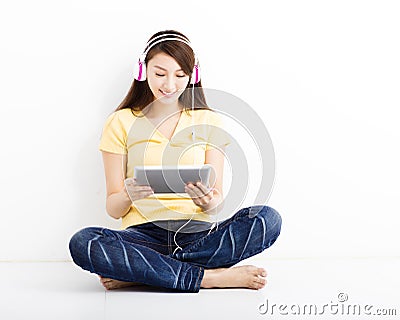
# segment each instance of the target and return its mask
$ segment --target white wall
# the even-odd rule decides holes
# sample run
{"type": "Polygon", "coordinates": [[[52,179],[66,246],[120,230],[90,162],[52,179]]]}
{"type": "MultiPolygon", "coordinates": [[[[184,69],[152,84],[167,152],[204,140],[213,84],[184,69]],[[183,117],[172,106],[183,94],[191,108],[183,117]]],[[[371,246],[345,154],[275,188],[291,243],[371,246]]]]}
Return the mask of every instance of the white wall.
{"type": "Polygon", "coordinates": [[[189,36],[196,48],[202,65],[204,86],[226,91],[246,101],[263,117],[274,143],[277,168],[275,186],[269,204],[281,212],[283,218],[282,235],[269,254],[280,257],[369,256],[399,256],[400,196],[399,108],[400,66],[399,20],[400,6],[396,1],[267,1],[262,8],[257,1],[235,5],[229,1],[203,1],[199,2],[155,1],[150,3],[133,1],[20,1],[0,4],[0,73],[1,159],[0,174],[2,181],[0,240],[0,260],[64,260],[70,258],[67,248],[69,237],[80,228],[91,224],[118,228],[119,222],[107,217],[105,210],[105,191],[101,155],[97,147],[105,117],[119,104],[131,84],[133,63],[151,35],[160,30],[174,28],[189,36]]]}

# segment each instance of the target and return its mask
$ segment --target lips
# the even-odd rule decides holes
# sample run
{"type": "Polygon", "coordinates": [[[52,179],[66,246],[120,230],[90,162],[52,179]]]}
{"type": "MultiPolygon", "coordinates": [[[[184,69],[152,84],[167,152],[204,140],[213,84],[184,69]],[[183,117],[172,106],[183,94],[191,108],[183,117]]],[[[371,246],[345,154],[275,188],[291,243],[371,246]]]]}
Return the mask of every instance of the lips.
{"type": "Polygon", "coordinates": [[[163,96],[169,97],[170,96],[174,95],[177,91],[172,92],[168,93],[170,92],[164,92],[164,91],[160,89],[159,91],[163,94],[163,96]]]}

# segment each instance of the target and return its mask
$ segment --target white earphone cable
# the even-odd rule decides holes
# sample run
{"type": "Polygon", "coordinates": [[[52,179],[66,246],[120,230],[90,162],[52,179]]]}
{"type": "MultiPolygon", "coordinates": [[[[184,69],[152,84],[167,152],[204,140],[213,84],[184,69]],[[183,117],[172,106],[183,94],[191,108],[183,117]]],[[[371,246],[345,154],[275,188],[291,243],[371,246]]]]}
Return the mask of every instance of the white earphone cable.
{"type": "MultiPolygon", "coordinates": [[[[192,86],[192,109],[191,107],[192,112],[191,117],[192,117],[191,122],[192,120],[192,134],[191,132],[192,138],[192,146],[194,155],[193,156],[193,165],[197,164],[196,163],[196,153],[194,148],[195,140],[195,136],[194,109],[194,83],[192,86]]],[[[196,212],[195,208],[193,208],[192,217],[191,215],[190,219],[177,230],[174,235],[174,242],[177,247],[175,249],[173,253],[174,255],[177,249],[183,250],[182,249],[179,245],[176,240],[177,233],[185,226],[191,221],[194,216],[196,212]]]]}

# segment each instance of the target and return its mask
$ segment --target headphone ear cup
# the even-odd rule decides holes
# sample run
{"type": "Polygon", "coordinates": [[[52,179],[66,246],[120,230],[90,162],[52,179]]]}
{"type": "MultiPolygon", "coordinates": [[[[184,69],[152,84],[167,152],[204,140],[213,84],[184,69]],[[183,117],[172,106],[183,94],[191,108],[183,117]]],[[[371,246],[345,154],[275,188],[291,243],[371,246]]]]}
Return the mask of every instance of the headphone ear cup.
{"type": "Polygon", "coordinates": [[[198,84],[196,83],[200,82],[200,68],[198,64],[195,64],[193,70],[191,77],[190,84],[198,84]]]}
{"type": "Polygon", "coordinates": [[[135,64],[134,69],[134,78],[138,81],[145,81],[146,79],[146,65],[144,61],[144,59],[139,59],[137,63],[135,64]]]}

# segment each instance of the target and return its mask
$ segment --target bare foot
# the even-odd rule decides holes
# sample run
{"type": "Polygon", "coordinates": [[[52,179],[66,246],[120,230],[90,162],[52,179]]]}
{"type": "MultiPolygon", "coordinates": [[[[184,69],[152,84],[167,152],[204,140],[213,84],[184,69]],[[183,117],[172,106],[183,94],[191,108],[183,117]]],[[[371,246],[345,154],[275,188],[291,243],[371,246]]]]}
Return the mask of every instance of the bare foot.
{"type": "Polygon", "coordinates": [[[98,275],[100,279],[101,284],[108,290],[116,289],[133,286],[139,285],[143,285],[142,283],[136,282],[127,282],[113,279],[109,278],[101,277],[103,276],[98,275]]]}
{"type": "Polygon", "coordinates": [[[250,265],[243,265],[245,266],[240,266],[228,268],[210,269],[206,269],[201,283],[201,288],[248,288],[257,290],[262,288],[266,285],[266,280],[265,278],[267,274],[265,269],[250,265]]]}

